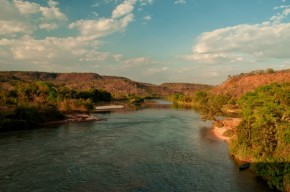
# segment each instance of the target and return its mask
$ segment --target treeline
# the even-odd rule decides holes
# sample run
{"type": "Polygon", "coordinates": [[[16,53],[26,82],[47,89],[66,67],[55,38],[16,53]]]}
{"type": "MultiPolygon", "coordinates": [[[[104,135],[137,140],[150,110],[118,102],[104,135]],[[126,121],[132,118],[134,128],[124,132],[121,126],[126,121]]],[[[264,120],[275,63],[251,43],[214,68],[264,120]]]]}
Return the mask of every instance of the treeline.
{"type": "Polygon", "coordinates": [[[25,129],[29,127],[32,127],[40,123],[50,121],[59,120],[64,118],[64,113],[81,112],[89,113],[94,110],[94,107],[97,102],[104,102],[111,101],[112,97],[110,93],[102,90],[92,89],[82,91],[69,89],[63,85],[55,85],[51,83],[39,81],[27,82],[15,81],[17,82],[10,83],[9,87],[5,89],[4,88],[0,89],[0,106],[1,110],[0,115],[0,130],[5,130],[25,129]]]}
{"type": "Polygon", "coordinates": [[[225,114],[228,109],[234,109],[241,112],[240,116],[242,120],[238,127],[232,131],[231,135],[234,135],[229,144],[229,150],[230,154],[241,160],[252,162],[252,167],[256,174],[266,180],[271,188],[277,189],[281,191],[290,191],[290,83],[279,84],[275,83],[269,85],[263,86],[251,92],[247,93],[238,99],[229,95],[217,95],[213,94],[208,91],[199,91],[190,96],[179,94],[172,95],[171,100],[181,104],[191,105],[200,112],[203,119],[212,120],[219,122],[217,117],[225,114]]]}
{"type": "Polygon", "coordinates": [[[197,91],[193,94],[191,95],[187,95],[180,93],[175,94],[170,97],[169,96],[169,100],[180,105],[190,106],[191,107],[197,110],[200,114],[202,119],[207,120],[212,120],[218,123],[219,121],[216,117],[224,115],[228,109],[236,109],[237,107],[237,99],[229,95],[217,95],[213,94],[209,91],[204,91],[200,90],[202,91],[197,91]]]}

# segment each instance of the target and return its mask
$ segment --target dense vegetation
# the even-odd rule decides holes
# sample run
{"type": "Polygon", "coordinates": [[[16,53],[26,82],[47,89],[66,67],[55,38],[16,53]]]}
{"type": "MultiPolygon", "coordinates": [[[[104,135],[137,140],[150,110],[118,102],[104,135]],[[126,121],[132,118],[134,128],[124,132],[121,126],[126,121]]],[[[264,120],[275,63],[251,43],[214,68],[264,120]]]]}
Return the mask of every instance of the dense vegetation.
{"type": "Polygon", "coordinates": [[[221,116],[225,114],[227,108],[235,108],[236,104],[236,99],[229,95],[217,95],[213,94],[209,91],[197,91],[192,94],[193,95],[175,94],[168,98],[170,99],[169,100],[178,104],[191,106],[192,107],[197,110],[200,114],[202,119],[207,120],[213,120],[216,122],[218,122],[217,116],[221,116]]]}
{"type": "Polygon", "coordinates": [[[106,101],[110,101],[112,98],[111,94],[105,91],[94,89],[83,91],[73,90],[66,87],[58,85],[58,86],[48,82],[38,81],[27,82],[19,81],[12,81],[6,90],[3,86],[0,90],[0,106],[1,110],[0,115],[0,130],[6,130],[25,129],[29,127],[32,127],[40,123],[50,121],[63,119],[64,117],[63,113],[80,112],[90,112],[94,110],[94,106],[97,102],[106,101]]]}
{"type": "Polygon", "coordinates": [[[250,92],[241,97],[239,104],[242,110],[243,118],[236,131],[236,136],[230,144],[230,153],[241,159],[247,159],[254,163],[254,169],[258,176],[265,178],[270,186],[271,187],[275,187],[281,191],[286,188],[286,183],[290,178],[290,83],[279,84],[274,84],[264,86],[257,89],[253,92],[250,92]]]}
{"type": "Polygon", "coordinates": [[[238,127],[234,131],[234,136],[230,143],[230,154],[243,161],[249,161],[253,163],[252,167],[256,174],[266,180],[271,188],[288,191],[290,190],[290,83],[279,84],[275,83],[274,84],[263,86],[253,91],[246,94],[239,99],[229,95],[215,95],[208,91],[199,91],[190,96],[186,96],[182,94],[176,94],[171,97],[171,100],[180,103],[190,105],[199,111],[201,115],[204,119],[212,120],[219,122],[217,117],[224,114],[225,110],[231,108],[239,108],[243,111],[241,115],[242,120],[238,127]]]}

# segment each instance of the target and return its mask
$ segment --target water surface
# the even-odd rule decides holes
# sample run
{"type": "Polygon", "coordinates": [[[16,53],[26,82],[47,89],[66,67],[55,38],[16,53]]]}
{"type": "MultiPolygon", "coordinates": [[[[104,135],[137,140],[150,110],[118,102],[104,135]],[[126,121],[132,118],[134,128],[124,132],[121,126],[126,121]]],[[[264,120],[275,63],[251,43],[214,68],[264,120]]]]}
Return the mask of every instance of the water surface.
{"type": "Polygon", "coordinates": [[[0,134],[0,192],[13,191],[13,192],[34,191],[48,192],[55,191],[164,191],[168,192],[175,191],[185,192],[202,191],[224,192],[229,191],[269,191],[263,184],[258,182],[253,174],[249,171],[239,172],[237,164],[228,156],[226,143],[215,138],[209,129],[210,123],[202,122],[199,117],[194,111],[160,107],[121,113],[94,114],[99,117],[107,118],[107,121],[99,122],[92,122],[61,125],[42,129],[0,134]]]}

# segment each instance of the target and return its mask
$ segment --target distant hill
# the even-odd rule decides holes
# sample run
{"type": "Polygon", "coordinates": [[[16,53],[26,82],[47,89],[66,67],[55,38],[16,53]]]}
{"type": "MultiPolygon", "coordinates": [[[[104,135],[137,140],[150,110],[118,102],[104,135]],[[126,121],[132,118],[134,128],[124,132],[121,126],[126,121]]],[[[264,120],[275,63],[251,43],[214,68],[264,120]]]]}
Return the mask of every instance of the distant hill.
{"type": "Polygon", "coordinates": [[[108,76],[102,76],[98,74],[94,73],[58,73],[36,72],[28,72],[11,71],[7,72],[0,72],[0,82],[2,89],[9,89],[11,82],[16,81],[47,81],[57,85],[62,85],[67,87],[71,89],[82,90],[87,90],[93,88],[105,90],[111,93],[116,98],[126,98],[129,94],[136,95],[146,97],[158,97],[167,96],[176,93],[191,93],[197,90],[209,88],[213,86],[199,84],[179,83],[167,83],[160,85],[149,84],[149,83],[136,82],[124,77],[108,76]]]}
{"type": "Polygon", "coordinates": [[[160,85],[160,87],[167,88],[176,92],[183,93],[187,95],[187,94],[191,94],[195,91],[199,90],[210,89],[214,87],[210,85],[199,84],[185,83],[164,83],[160,85]]]}
{"type": "Polygon", "coordinates": [[[266,70],[264,71],[255,71],[230,77],[223,83],[221,85],[214,87],[211,91],[216,94],[228,94],[232,95],[236,97],[239,97],[244,94],[255,89],[255,88],[273,83],[277,83],[290,82],[290,70],[286,70],[278,71],[274,72],[273,70],[266,70]]]}

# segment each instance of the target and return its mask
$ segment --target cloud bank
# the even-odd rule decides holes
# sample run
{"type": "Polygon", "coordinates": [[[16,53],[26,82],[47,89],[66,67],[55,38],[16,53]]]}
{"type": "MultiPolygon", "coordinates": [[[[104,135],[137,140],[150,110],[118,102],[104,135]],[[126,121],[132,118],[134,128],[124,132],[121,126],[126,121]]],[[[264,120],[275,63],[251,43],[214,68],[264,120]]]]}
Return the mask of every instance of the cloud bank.
{"type": "Polygon", "coordinates": [[[97,61],[108,59],[113,60],[117,60],[114,58],[122,58],[121,56],[115,57],[119,54],[113,54],[106,52],[101,52],[97,50],[102,46],[101,39],[113,33],[124,31],[127,27],[134,19],[133,10],[137,0],[126,0],[116,6],[112,11],[112,17],[102,18],[93,20],[85,19],[67,23],[68,19],[66,15],[60,10],[58,2],[54,0],[47,0],[47,6],[27,1],[19,0],[7,1],[9,0],[0,0],[1,5],[0,10],[0,68],[6,67],[9,68],[9,63],[20,63],[24,61],[28,63],[36,64],[67,65],[73,66],[81,63],[91,64],[97,61]],[[38,33],[42,30],[57,30],[61,23],[65,27],[69,34],[73,34],[73,30],[76,30],[75,35],[69,35],[65,37],[61,37],[47,36],[43,38],[35,38],[33,34],[38,33]]]}
{"type": "Polygon", "coordinates": [[[290,44],[290,23],[283,23],[283,20],[286,19],[290,12],[289,6],[281,6],[282,11],[278,13],[267,21],[261,24],[245,24],[234,26],[217,29],[212,31],[203,33],[197,38],[195,43],[192,48],[192,54],[187,55],[177,56],[189,61],[193,61],[197,63],[208,64],[235,63],[243,63],[266,62],[271,60],[284,59],[290,59],[289,51],[287,51],[290,44]]]}

